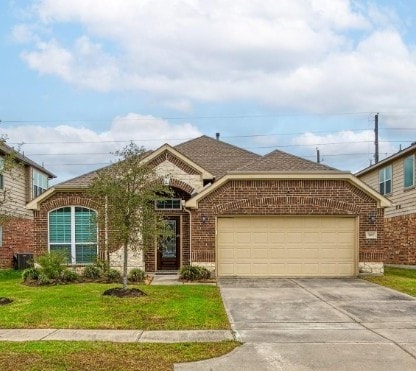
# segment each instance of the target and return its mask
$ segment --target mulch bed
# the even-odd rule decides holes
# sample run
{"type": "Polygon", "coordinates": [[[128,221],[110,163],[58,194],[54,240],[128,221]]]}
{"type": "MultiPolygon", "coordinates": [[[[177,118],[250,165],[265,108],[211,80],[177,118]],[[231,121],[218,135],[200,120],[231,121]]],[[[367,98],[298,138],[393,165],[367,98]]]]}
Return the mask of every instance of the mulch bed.
{"type": "Polygon", "coordinates": [[[128,288],[126,289],[118,287],[119,288],[112,288],[105,291],[104,291],[103,295],[109,296],[124,297],[137,297],[146,296],[148,295],[139,289],[135,288],[128,288]]]}
{"type": "Polygon", "coordinates": [[[0,297],[0,305],[6,305],[12,303],[13,301],[12,299],[5,297],[0,297]]]}

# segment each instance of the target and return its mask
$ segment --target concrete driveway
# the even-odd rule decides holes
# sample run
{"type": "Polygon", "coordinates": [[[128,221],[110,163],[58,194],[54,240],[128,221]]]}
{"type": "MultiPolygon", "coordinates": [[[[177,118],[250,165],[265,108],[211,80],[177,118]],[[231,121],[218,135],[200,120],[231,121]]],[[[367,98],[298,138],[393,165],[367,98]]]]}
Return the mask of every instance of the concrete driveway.
{"type": "Polygon", "coordinates": [[[224,357],[188,364],[175,365],[175,370],[336,370],[416,370],[416,300],[411,297],[383,287],[358,279],[271,279],[221,279],[219,284],[227,312],[237,339],[245,344],[224,357]]]}

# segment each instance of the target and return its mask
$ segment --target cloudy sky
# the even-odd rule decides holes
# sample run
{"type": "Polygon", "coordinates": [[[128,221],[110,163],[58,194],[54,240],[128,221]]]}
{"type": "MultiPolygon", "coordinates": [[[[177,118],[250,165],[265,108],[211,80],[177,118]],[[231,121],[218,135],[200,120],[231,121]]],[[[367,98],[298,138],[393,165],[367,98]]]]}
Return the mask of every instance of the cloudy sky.
{"type": "Polygon", "coordinates": [[[203,134],[214,137],[220,131],[222,140],[261,154],[277,149],[315,160],[318,147],[324,163],[345,170],[356,171],[368,166],[374,157],[374,116],[379,111],[380,139],[380,159],[416,141],[416,3],[412,0],[169,0],[5,0],[0,3],[1,18],[0,29],[1,68],[0,73],[0,134],[7,135],[9,143],[56,174],[61,181],[105,165],[114,159],[113,152],[132,141],[151,150],[166,142],[176,144],[203,134]]]}

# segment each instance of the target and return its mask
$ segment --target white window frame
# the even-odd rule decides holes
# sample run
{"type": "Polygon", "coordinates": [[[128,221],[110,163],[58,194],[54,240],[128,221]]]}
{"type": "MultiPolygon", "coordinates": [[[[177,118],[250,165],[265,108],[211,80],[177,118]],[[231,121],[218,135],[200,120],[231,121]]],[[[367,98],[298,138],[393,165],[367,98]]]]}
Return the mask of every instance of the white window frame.
{"type": "MultiPolygon", "coordinates": [[[[66,245],[70,245],[70,254],[71,260],[69,263],[74,265],[77,264],[92,264],[83,262],[79,263],[76,260],[76,249],[77,243],[76,239],[75,222],[76,222],[75,217],[75,210],[77,207],[87,209],[97,213],[97,211],[91,208],[79,205],[66,205],[49,211],[47,220],[48,222],[48,252],[52,251],[51,250],[51,245],[60,245],[65,245],[65,243],[53,243],[51,244],[50,239],[50,228],[49,217],[50,213],[63,208],[71,208],[70,219],[70,226],[71,230],[70,231],[71,240],[70,244],[66,242],[66,245]]],[[[98,247],[99,243],[98,238],[98,226],[97,224],[96,238],[96,242],[83,242],[82,245],[96,245],[96,251],[98,257],[98,247]]]]}
{"type": "Polygon", "coordinates": [[[33,168],[32,171],[32,188],[33,198],[36,198],[48,189],[48,179],[47,175],[42,172],[38,170],[33,168]]]}
{"type": "Polygon", "coordinates": [[[404,188],[410,188],[415,186],[415,155],[413,155],[406,157],[403,161],[403,182],[404,188]],[[405,165],[407,160],[411,160],[410,159],[412,160],[412,184],[408,185],[406,185],[406,167],[405,165]]]}
{"type": "Polygon", "coordinates": [[[157,199],[155,202],[155,209],[163,211],[164,210],[182,210],[182,200],[179,198],[170,198],[172,199],[160,200],[158,201],[157,199]],[[175,201],[179,202],[179,207],[163,207],[159,207],[159,202],[163,202],[165,201],[172,201],[172,206],[173,206],[173,202],[175,201]]]}
{"type": "Polygon", "coordinates": [[[393,175],[393,170],[392,165],[389,165],[379,170],[379,193],[383,195],[391,194],[393,190],[393,181],[392,183],[393,175]],[[388,182],[390,182],[390,190],[388,191],[386,190],[388,182]],[[387,170],[389,170],[390,174],[390,178],[387,178],[387,170]]]}

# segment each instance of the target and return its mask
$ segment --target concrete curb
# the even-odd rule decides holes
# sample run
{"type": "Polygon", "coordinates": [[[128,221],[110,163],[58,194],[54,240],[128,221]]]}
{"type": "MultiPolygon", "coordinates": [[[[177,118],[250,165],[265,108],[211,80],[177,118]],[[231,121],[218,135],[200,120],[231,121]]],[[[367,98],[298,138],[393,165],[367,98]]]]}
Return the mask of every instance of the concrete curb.
{"type": "Polygon", "coordinates": [[[0,341],[14,341],[18,342],[29,341],[104,341],[115,342],[138,343],[168,343],[191,342],[214,342],[234,340],[233,333],[229,330],[191,330],[169,331],[154,331],[132,330],[106,330],[96,329],[92,330],[82,329],[0,329],[0,341]]]}

